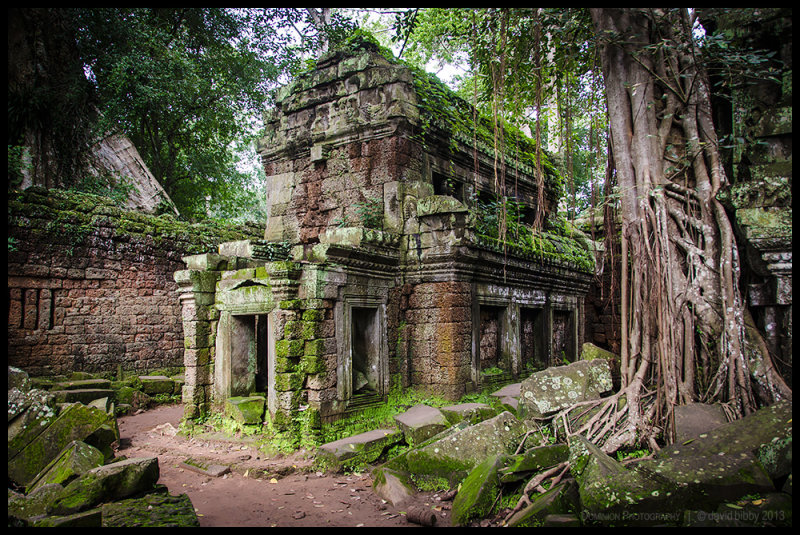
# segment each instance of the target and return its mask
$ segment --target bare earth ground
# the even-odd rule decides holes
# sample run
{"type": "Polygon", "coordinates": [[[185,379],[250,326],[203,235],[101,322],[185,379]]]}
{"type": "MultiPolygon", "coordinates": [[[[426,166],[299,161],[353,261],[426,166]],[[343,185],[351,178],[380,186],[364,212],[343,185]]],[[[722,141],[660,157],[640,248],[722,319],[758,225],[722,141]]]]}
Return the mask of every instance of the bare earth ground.
{"type": "Polygon", "coordinates": [[[435,510],[437,527],[450,525],[450,503],[435,493],[419,493],[413,501],[397,507],[383,501],[372,490],[372,481],[369,473],[353,474],[325,474],[311,471],[312,455],[302,451],[288,456],[268,456],[247,442],[220,435],[206,435],[190,438],[174,434],[184,413],[181,405],[173,405],[119,418],[120,444],[118,455],[129,457],[158,456],[161,483],[167,486],[171,494],[188,494],[194,506],[202,527],[315,527],[422,527],[407,520],[405,512],[414,506],[435,510]],[[190,458],[217,465],[230,466],[231,472],[214,478],[183,467],[182,463],[190,458]]]}

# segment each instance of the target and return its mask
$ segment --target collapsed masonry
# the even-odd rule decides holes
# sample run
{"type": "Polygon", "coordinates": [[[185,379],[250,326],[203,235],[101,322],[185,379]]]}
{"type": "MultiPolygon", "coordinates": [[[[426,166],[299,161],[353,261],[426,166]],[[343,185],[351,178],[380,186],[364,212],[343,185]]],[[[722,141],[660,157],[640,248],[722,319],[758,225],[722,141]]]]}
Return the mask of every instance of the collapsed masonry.
{"type": "Polygon", "coordinates": [[[363,42],[320,58],[316,68],[283,90],[259,150],[269,183],[269,216],[264,240],[221,244],[218,253],[184,258],[187,270],[177,272],[185,336],[186,383],[183,394],[187,418],[201,414],[230,398],[263,392],[272,424],[285,425],[301,412],[308,423],[330,421],[384,399],[392,385],[417,388],[452,400],[493,383],[506,382],[557,362],[574,360],[582,340],[583,301],[592,276],[593,254],[568,230],[552,231],[559,188],[555,172],[535,172],[531,156],[510,155],[498,163],[491,145],[455,125],[456,108],[465,104],[441,91],[430,79],[383,56],[376,47],[363,42]],[[494,218],[502,189],[513,201],[518,224],[501,241],[494,218]],[[520,231],[539,214],[552,224],[534,237],[520,231]]]}

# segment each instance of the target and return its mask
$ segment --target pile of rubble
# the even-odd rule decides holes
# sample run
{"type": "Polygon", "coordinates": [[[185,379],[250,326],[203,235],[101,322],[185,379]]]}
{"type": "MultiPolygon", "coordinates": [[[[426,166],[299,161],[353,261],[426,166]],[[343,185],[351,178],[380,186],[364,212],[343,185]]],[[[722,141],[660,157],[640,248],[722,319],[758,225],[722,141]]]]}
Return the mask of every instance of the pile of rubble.
{"type": "Polygon", "coordinates": [[[612,389],[609,362],[601,358],[543,370],[516,385],[510,385],[495,394],[500,400],[501,413],[484,404],[466,404],[440,408],[418,405],[395,417],[396,427],[374,431],[320,446],[316,458],[327,467],[343,469],[377,460],[388,447],[407,444],[406,452],[373,470],[375,493],[397,506],[414,495],[418,481],[429,479],[457,490],[452,505],[452,523],[457,526],[496,525],[519,526],[649,526],[792,526],[792,401],[782,401],[737,421],[727,422],[718,406],[695,404],[678,408],[676,422],[679,441],[638,462],[622,462],[608,455],[580,434],[557,438],[553,428],[543,424],[550,415],[583,401],[598,399],[612,389]],[[514,503],[501,502],[502,497],[514,497],[514,503]]]}
{"type": "Polygon", "coordinates": [[[165,487],[158,485],[159,473],[158,459],[154,457],[126,459],[115,457],[114,448],[119,439],[119,435],[112,397],[95,397],[96,391],[83,401],[61,391],[48,391],[33,387],[30,379],[23,371],[8,367],[8,526],[142,527],[199,525],[193,506],[187,495],[171,496],[165,487]]]}

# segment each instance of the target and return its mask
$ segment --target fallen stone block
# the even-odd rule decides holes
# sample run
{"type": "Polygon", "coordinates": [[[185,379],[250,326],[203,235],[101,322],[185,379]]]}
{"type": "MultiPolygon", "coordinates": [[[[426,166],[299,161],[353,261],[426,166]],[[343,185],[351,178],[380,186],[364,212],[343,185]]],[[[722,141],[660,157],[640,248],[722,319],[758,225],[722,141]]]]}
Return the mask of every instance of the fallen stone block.
{"type": "Polygon", "coordinates": [[[104,425],[109,428],[111,435],[116,427],[116,419],[104,411],[78,403],[64,407],[55,419],[44,420],[44,428],[36,437],[21,448],[18,454],[8,461],[8,474],[10,479],[20,485],[27,487],[40,472],[71,442],[75,440],[84,441],[104,425]]]}
{"type": "Polygon", "coordinates": [[[145,493],[151,491],[157,483],[160,474],[157,457],[153,457],[128,459],[93,469],[83,474],[68,484],[53,502],[49,508],[49,513],[56,515],[68,515],[94,508],[101,503],[125,499],[140,493],[145,493]]]}
{"type": "Polygon", "coordinates": [[[623,514],[634,508],[638,510],[662,510],[671,508],[668,500],[674,496],[674,489],[666,488],[638,471],[630,470],[609,456],[581,435],[574,435],[569,439],[570,453],[570,472],[577,481],[583,517],[588,524],[605,524],[609,519],[617,525],[625,525],[623,514]]]}
{"type": "Polygon", "coordinates": [[[519,413],[525,417],[542,418],[569,407],[579,402],[600,398],[601,394],[610,391],[613,387],[609,363],[603,359],[596,359],[576,362],[568,365],[548,368],[533,374],[521,383],[519,413]]]}
{"type": "Polygon", "coordinates": [[[792,461],[792,401],[784,400],[759,410],[745,417],[715,428],[686,443],[676,444],[663,448],[657,458],[714,456],[722,454],[730,457],[747,452],[754,453],[772,479],[786,477],[791,471],[792,461]]]}
{"type": "Polygon", "coordinates": [[[451,425],[459,422],[466,421],[472,424],[476,424],[489,418],[496,416],[496,411],[486,404],[482,403],[464,403],[443,407],[439,409],[451,425]]]}
{"type": "Polygon", "coordinates": [[[23,392],[12,388],[8,393],[8,447],[7,452],[9,461],[17,455],[42,432],[46,429],[49,424],[58,417],[59,410],[56,406],[55,397],[47,391],[36,389],[23,392]]]}
{"type": "Polygon", "coordinates": [[[450,425],[443,413],[438,409],[423,404],[419,404],[412,407],[407,411],[394,417],[395,422],[399,429],[403,432],[406,442],[411,446],[417,445],[446,429],[450,425]]]}
{"type": "Polygon", "coordinates": [[[81,441],[73,441],[46,467],[42,470],[26,490],[28,494],[45,485],[54,484],[65,485],[82,474],[92,469],[103,465],[105,458],[101,451],[81,441]]]}
{"type": "Polygon", "coordinates": [[[488,458],[474,468],[462,482],[459,490],[453,502],[451,516],[452,526],[464,526],[472,520],[485,517],[490,513],[498,494],[500,484],[498,474],[499,469],[503,466],[504,460],[502,455],[495,455],[488,458]]]}
{"type": "Polygon", "coordinates": [[[560,482],[543,493],[534,497],[530,504],[524,507],[510,518],[506,524],[510,527],[536,527],[544,525],[559,526],[575,526],[580,525],[576,516],[571,513],[579,509],[579,499],[577,485],[573,479],[560,482]]]}
{"type": "Polygon", "coordinates": [[[500,475],[502,483],[508,483],[529,477],[532,473],[541,471],[559,464],[568,460],[569,456],[569,446],[565,444],[554,444],[531,448],[523,453],[513,455],[508,457],[506,464],[500,471],[500,475]]]}
{"type": "Polygon", "coordinates": [[[609,363],[613,378],[617,384],[620,372],[620,359],[619,355],[603,349],[589,342],[582,344],[580,360],[588,360],[603,359],[609,363]]]}
{"type": "Polygon", "coordinates": [[[53,391],[95,389],[106,390],[111,389],[111,381],[106,379],[97,378],[95,379],[89,379],[65,381],[53,383],[50,389],[53,391]]]}
{"type": "Polygon", "coordinates": [[[318,447],[316,461],[328,468],[335,470],[341,470],[369,463],[378,459],[385,449],[399,443],[403,440],[403,433],[397,429],[379,429],[342,439],[318,447]]]}
{"type": "Polygon", "coordinates": [[[713,510],[722,502],[736,499],[744,495],[765,493],[774,491],[773,483],[761,464],[751,452],[745,452],[729,455],[720,452],[716,455],[696,457],[680,456],[642,461],[636,465],[636,471],[654,479],[656,478],[667,483],[669,488],[676,488],[676,498],[672,501],[684,506],[709,511],[713,510]]]}
{"type": "Polygon", "coordinates": [[[71,389],[67,390],[50,390],[55,397],[58,403],[81,403],[89,405],[96,400],[106,398],[112,398],[115,394],[114,390],[108,389],[71,389]]]}
{"type": "Polygon", "coordinates": [[[407,474],[403,473],[384,467],[380,467],[373,471],[372,477],[373,481],[373,490],[377,496],[396,507],[408,502],[416,494],[415,489],[407,474]]]}
{"type": "Polygon", "coordinates": [[[63,491],[63,487],[58,484],[48,484],[37,488],[27,495],[13,492],[10,488],[8,494],[8,511],[9,523],[14,519],[20,520],[23,525],[28,523],[32,518],[46,515],[50,505],[59,495],[63,491]]]}
{"type": "Polygon", "coordinates": [[[107,503],[102,506],[102,527],[199,527],[199,521],[190,498],[185,494],[175,496],[163,494],[148,494],[143,497],[127,499],[111,503],[107,503]]]}
{"type": "Polygon", "coordinates": [[[174,382],[169,378],[165,376],[139,376],[142,386],[142,391],[149,396],[152,396],[160,394],[165,394],[172,395],[174,388],[174,382]]]}
{"type": "Polygon", "coordinates": [[[230,467],[223,465],[208,463],[194,459],[188,459],[180,464],[182,468],[211,477],[219,477],[228,473],[230,473],[230,467]]]}
{"type": "Polygon", "coordinates": [[[508,412],[504,412],[495,417],[451,433],[441,439],[430,442],[407,452],[406,461],[409,470],[413,473],[447,478],[452,485],[462,480],[476,466],[491,456],[512,453],[526,430],[524,424],[508,412]]]}
{"type": "Polygon", "coordinates": [[[51,527],[74,528],[97,528],[102,527],[102,510],[99,508],[64,516],[47,516],[35,519],[30,526],[34,527],[51,527]]]}
{"type": "Polygon", "coordinates": [[[7,389],[10,390],[15,388],[21,392],[26,392],[32,389],[31,381],[28,374],[23,370],[8,365],[7,389]]]}
{"type": "Polygon", "coordinates": [[[266,399],[262,396],[249,396],[247,397],[236,397],[228,398],[225,402],[225,414],[241,424],[249,425],[262,424],[266,405],[266,399]]]}

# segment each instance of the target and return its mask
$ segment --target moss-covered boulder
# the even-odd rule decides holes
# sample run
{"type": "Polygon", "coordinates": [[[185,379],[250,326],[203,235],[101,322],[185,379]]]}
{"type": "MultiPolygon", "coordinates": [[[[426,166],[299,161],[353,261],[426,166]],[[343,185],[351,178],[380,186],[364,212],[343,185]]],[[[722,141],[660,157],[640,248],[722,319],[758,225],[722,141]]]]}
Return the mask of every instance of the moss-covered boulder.
{"type": "Polygon", "coordinates": [[[401,442],[403,438],[402,432],[396,429],[379,429],[342,439],[320,446],[317,450],[315,464],[319,467],[338,471],[361,466],[376,461],[386,449],[401,442]]]}
{"type": "Polygon", "coordinates": [[[9,462],[16,456],[57,418],[59,411],[56,406],[55,397],[48,392],[38,389],[21,390],[13,388],[8,391],[8,446],[7,453],[9,462]]]}
{"type": "Polygon", "coordinates": [[[548,516],[551,523],[557,518],[564,518],[568,516],[571,524],[578,518],[575,513],[579,512],[579,499],[576,481],[569,479],[560,482],[543,493],[533,497],[530,504],[517,511],[507,522],[508,527],[543,527],[548,516]]]}
{"type": "Polygon", "coordinates": [[[495,455],[489,457],[474,468],[462,482],[459,490],[453,502],[451,519],[453,526],[464,526],[474,519],[483,518],[490,513],[498,493],[500,484],[498,472],[504,463],[503,455],[495,455]]]}
{"type": "Polygon", "coordinates": [[[500,475],[502,483],[508,483],[524,479],[535,473],[557,465],[568,460],[569,456],[569,446],[565,444],[555,444],[536,447],[530,449],[522,453],[509,456],[505,465],[500,471],[500,475]]]}
{"type": "Polygon", "coordinates": [[[611,390],[613,386],[610,365],[606,359],[596,359],[579,361],[565,366],[553,367],[535,373],[521,383],[519,414],[529,417],[539,418],[545,417],[582,401],[597,399],[603,394],[611,390]]]}
{"type": "Polygon", "coordinates": [[[92,469],[103,465],[105,458],[104,454],[100,450],[81,441],[73,441],[44,469],[40,473],[27,489],[29,493],[45,485],[54,484],[65,485],[82,474],[92,469]]]}
{"type": "Polygon", "coordinates": [[[132,498],[102,505],[102,527],[199,527],[199,521],[189,496],[185,494],[174,496],[161,493],[153,493],[140,498],[132,498]]]}
{"type": "Polygon", "coordinates": [[[153,457],[128,459],[99,467],[86,472],[68,484],[48,508],[50,514],[61,515],[68,515],[93,508],[102,503],[125,499],[141,493],[152,491],[158,480],[160,472],[157,458],[153,457]]]}
{"type": "Polygon", "coordinates": [[[595,523],[604,524],[610,520],[611,524],[625,525],[623,513],[635,507],[641,511],[669,509],[664,505],[668,499],[674,496],[674,490],[666,489],[661,485],[635,470],[630,470],[609,456],[581,435],[574,435],[569,439],[570,453],[570,471],[577,482],[584,520],[591,524],[595,523]]]}
{"type": "MultiPolygon", "coordinates": [[[[21,448],[13,458],[9,459],[8,468],[9,479],[22,486],[28,486],[41,471],[71,442],[76,440],[85,441],[101,428],[110,430],[107,435],[113,436],[116,428],[116,419],[104,411],[78,403],[65,406],[55,418],[49,418],[41,422],[42,431],[21,448]]],[[[19,448],[19,443],[14,445],[19,448]]]]}
{"type": "Polygon", "coordinates": [[[231,397],[226,400],[224,411],[227,416],[233,419],[240,424],[249,425],[262,424],[267,400],[262,396],[248,396],[246,397],[231,397]]]}
{"type": "Polygon", "coordinates": [[[409,451],[406,456],[406,464],[412,473],[445,478],[453,485],[463,480],[472,469],[489,457],[497,455],[505,455],[513,452],[526,430],[524,424],[508,412],[503,412],[495,417],[450,433],[438,440],[431,441],[409,451]]]}
{"type": "Polygon", "coordinates": [[[376,469],[372,472],[373,486],[373,490],[377,496],[394,506],[398,507],[407,502],[415,495],[416,490],[408,474],[404,472],[394,470],[385,466],[376,469]]]}
{"type": "Polygon", "coordinates": [[[446,406],[439,409],[450,424],[453,424],[464,421],[474,424],[496,416],[498,412],[490,406],[484,403],[463,403],[461,404],[446,406]]]}
{"type": "Polygon", "coordinates": [[[394,419],[397,426],[403,432],[406,442],[411,446],[417,445],[432,437],[446,429],[450,425],[444,414],[439,409],[422,404],[418,404],[410,408],[409,410],[395,416],[394,419]]]}
{"type": "Polygon", "coordinates": [[[174,391],[174,382],[168,377],[158,375],[160,376],[139,376],[139,380],[141,381],[142,391],[149,396],[153,396],[161,394],[172,395],[174,391]]]}

